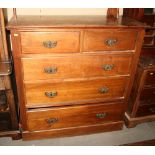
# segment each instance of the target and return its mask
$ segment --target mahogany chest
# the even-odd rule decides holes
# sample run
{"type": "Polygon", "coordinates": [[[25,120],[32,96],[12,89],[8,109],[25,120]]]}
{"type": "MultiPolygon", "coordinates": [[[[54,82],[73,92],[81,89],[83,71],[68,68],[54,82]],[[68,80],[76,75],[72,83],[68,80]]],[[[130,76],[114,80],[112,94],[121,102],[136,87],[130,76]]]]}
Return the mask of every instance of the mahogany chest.
{"type": "Polygon", "coordinates": [[[127,18],[109,18],[102,16],[41,16],[18,16],[18,19],[13,18],[9,23],[7,27],[11,32],[12,45],[19,101],[20,101],[20,120],[22,131],[23,140],[32,139],[88,134],[97,132],[110,131],[122,129],[123,125],[124,114],[130,94],[140,53],[142,43],[144,34],[144,25],[134,20],[127,18]]]}
{"type": "Polygon", "coordinates": [[[125,14],[123,15],[128,16],[129,16],[138,20],[144,23],[148,24],[148,26],[145,30],[145,34],[140,57],[138,67],[136,73],[136,78],[135,78],[133,86],[128,108],[125,116],[126,125],[129,127],[133,127],[140,123],[151,121],[155,120],[155,36],[154,38],[155,30],[155,15],[153,11],[153,8],[136,8],[132,9],[124,9],[125,14]]]}

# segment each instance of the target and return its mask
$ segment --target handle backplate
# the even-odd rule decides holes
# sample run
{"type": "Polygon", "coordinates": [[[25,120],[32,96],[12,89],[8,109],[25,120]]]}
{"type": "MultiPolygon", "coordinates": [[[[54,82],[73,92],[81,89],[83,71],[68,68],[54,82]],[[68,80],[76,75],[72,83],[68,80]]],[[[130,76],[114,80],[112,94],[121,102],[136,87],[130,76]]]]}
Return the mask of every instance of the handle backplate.
{"type": "Polygon", "coordinates": [[[57,67],[46,67],[45,69],[44,67],[44,72],[48,74],[55,74],[57,71],[57,67]]]}
{"type": "Polygon", "coordinates": [[[102,87],[101,89],[100,87],[100,91],[99,89],[100,93],[103,93],[104,94],[109,92],[109,88],[107,87],[102,87]]]}
{"type": "Polygon", "coordinates": [[[107,46],[112,46],[116,44],[117,44],[118,40],[117,42],[117,39],[107,39],[106,38],[105,43],[107,46]]]}
{"type": "Polygon", "coordinates": [[[114,68],[114,64],[106,64],[102,66],[102,69],[106,70],[104,71],[109,71],[113,69],[114,68]]]}
{"type": "Polygon", "coordinates": [[[58,118],[51,118],[44,120],[49,124],[51,125],[58,122],[58,118]]]}
{"type": "Polygon", "coordinates": [[[49,48],[55,48],[57,45],[57,41],[53,41],[47,40],[49,41],[44,41],[43,44],[44,47],[49,48]]]}
{"type": "Polygon", "coordinates": [[[96,119],[97,118],[101,119],[106,117],[107,115],[107,113],[97,113],[96,115],[96,119]]]}
{"type": "Polygon", "coordinates": [[[55,91],[51,91],[53,92],[45,92],[45,96],[49,97],[50,98],[56,97],[57,96],[57,92],[55,91]]]}

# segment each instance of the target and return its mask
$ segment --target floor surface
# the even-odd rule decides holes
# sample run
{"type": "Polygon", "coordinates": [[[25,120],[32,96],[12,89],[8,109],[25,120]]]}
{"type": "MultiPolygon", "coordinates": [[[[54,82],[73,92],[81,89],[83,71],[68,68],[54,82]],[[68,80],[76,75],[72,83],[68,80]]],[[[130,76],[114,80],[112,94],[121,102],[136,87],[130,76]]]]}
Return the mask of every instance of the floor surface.
{"type": "Polygon", "coordinates": [[[124,144],[137,142],[146,140],[155,139],[155,121],[153,122],[145,123],[137,125],[135,128],[131,128],[129,129],[125,127],[124,128],[124,129],[120,131],[108,132],[95,134],[80,136],[69,137],[63,138],[59,138],[40,140],[26,141],[18,140],[14,140],[14,141],[10,138],[6,137],[2,138],[0,138],[0,146],[111,146],[122,145],[124,144]]]}

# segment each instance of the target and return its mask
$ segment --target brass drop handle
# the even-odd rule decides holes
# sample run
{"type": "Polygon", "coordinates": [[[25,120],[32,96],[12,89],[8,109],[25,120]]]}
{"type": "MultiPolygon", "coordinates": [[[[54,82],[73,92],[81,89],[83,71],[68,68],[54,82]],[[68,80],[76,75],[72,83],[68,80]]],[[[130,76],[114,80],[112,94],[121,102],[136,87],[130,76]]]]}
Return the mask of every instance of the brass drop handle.
{"type": "Polygon", "coordinates": [[[108,46],[112,46],[116,44],[118,42],[117,39],[107,39],[106,41],[105,39],[105,44],[108,46]]]}
{"type": "Polygon", "coordinates": [[[149,110],[153,113],[155,113],[155,108],[150,108],[149,110]]]}
{"type": "Polygon", "coordinates": [[[152,73],[151,71],[150,75],[154,75],[153,71],[152,73]]]}
{"type": "Polygon", "coordinates": [[[43,46],[47,48],[55,48],[57,45],[57,41],[53,41],[47,40],[48,41],[43,41],[43,46]]]}
{"type": "Polygon", "coordinates": [[[50,97],[48,98],[53,98],[57,96],[57,92],[55,91],[51,91],[53,92],[45,92],[45,96],[50,97]]]}
{"type": "Polygon", "coordinates": [[[96,118],[102,119],[106,117],[107,115],[107,113],[97,113],[96,116],[96,118]]]}
{"type": "Polygon", "coordinates": [[[50,125],[58,122],[58,118],[50,118],[45,120],[49,125],[50,123],[50,125]]]}
{"type": "Polygon", "coordinates": [[[48,74],[55,74],[57,71],[58,70],[57,67],[46,67],[45,69],[44,67],[44,72],[48,74]]]}
{"type": "Polygon", "coordinates": [[[113,69],[114,68],[114,64],[106,64],[102,66],[102,69],[106,70],[104,71],[109,71],[113,69]]]}
{"type": "Polygon", "coordinates": [[[100,93],[104,94],[109,92],[109,88],[107,87],[104,87],[100,88],[99,92],[100,90],[100,93]]]}

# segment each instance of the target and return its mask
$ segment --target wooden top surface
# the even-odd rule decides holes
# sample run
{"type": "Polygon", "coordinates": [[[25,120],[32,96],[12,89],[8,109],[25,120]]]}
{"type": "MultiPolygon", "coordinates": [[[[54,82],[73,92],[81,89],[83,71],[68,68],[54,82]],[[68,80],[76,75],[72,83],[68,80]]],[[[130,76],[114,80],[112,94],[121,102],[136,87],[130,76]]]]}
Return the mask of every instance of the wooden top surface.
{"type": "Polygon", "coordinates": [[[113,27],[111,28],[118,27],[138,27],[136,28],[148,27],[145,24],[137,21],[136,20],[125,17],[121,17],[121,15],[118,19],[114,18],[107,18],[107,16],[98,16],[94,15],[92,16],[88,15],[90,16],[17,16],[17,19],[12,18],[8,24],[7,27],[8,29],[17,28],[23,29],[28,28],[70,28],[96,28],[113,27]]]}

